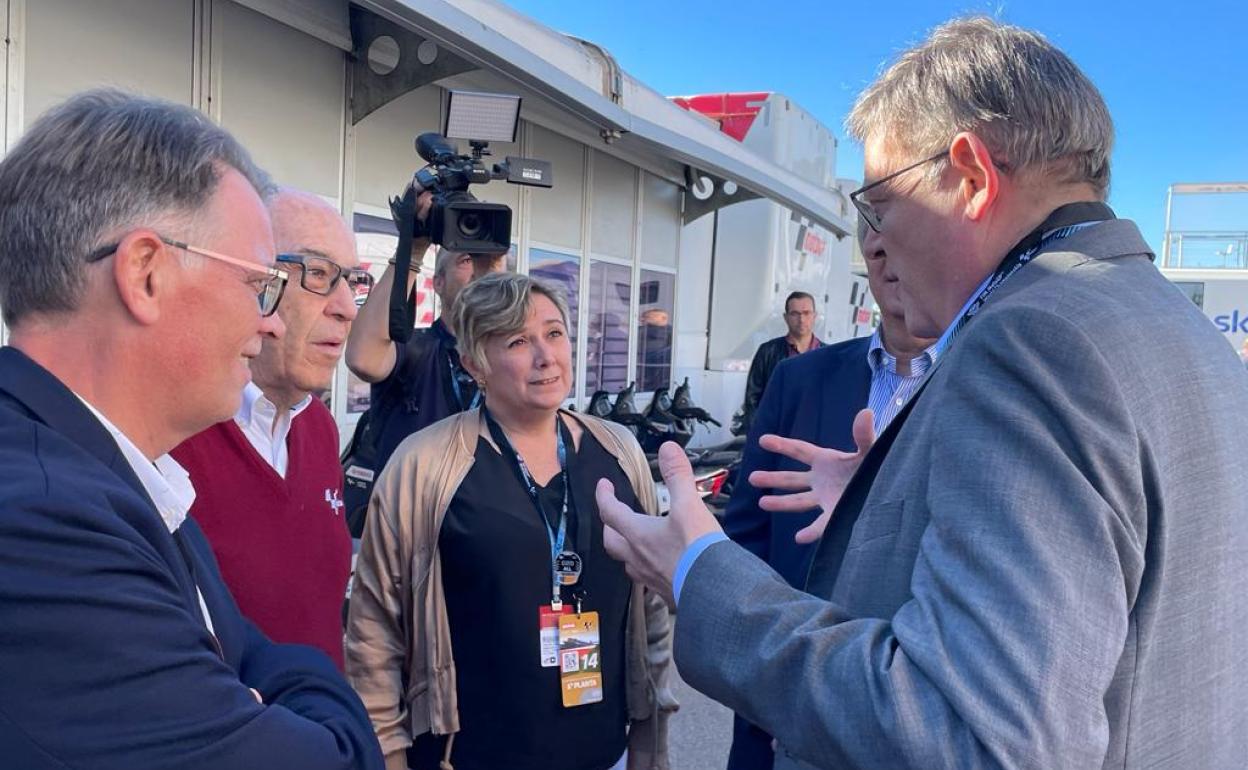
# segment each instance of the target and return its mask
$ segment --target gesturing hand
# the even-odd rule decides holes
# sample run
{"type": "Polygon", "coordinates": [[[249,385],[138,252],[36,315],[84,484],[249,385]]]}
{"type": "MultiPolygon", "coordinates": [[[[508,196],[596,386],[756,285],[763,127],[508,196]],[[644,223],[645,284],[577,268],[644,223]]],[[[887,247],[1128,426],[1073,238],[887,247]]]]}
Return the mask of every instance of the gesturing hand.
{"type": "Polygon", "coordinates": [[[660,471],[671,495],[670,514],[662,518],[636,513],[616,498],[611,483],[604,479],[598,482],[595,496],[604,526],[603,544],[609,555],[623,563],[630,578],[649,587],[664,597],[670,606],[675,607],[672,582],[678,562],[688,546],[701,536],[719,529],[719,524],[699,496],[688,457],[678,445],[668,441],[659,448],[660,471]]]}
{"type": "Polygon", "coordinates": [[[749,475],[749,483],[760,489],[788,490],[790,494],[764,495],[758,504],[763,510],[777,512],[800,512],[819,507],[823,511],[814,522],[796,533],[795,540],[801,544],[813,543],[821,537],[835,507],[850,480],[875,440],[872,410],[863,408],[855,418],[852,431],[858,452],[850,453],[820,447],[807,442],[768,434],[759,438],[760,447],[809,466],[808,471],[755,471],[749,475]]]}

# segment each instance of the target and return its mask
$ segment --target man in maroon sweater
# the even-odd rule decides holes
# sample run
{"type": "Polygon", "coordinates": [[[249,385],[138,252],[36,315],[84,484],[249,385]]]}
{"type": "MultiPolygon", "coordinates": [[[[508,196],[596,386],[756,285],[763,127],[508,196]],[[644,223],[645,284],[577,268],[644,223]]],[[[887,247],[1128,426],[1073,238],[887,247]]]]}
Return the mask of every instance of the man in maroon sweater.
{"type": "Polygon", "coordinates": [[[225,580],[242,612],[275,641],[307,644],[322,649],[343,667],[341,609],[349,574],[351,542],[342,513],[342,479],[338,456],[338,431],[330,413],[315,393],[329,387],[356,311],[355,290],[371,285],[371,276],[359,268],[353,234],[338,212],[315,195],[285,189],[268,201],[280,267],[289,273],[289,288],[278,310],[287,332],[280,338],[265,338],[261,353],[251,363],[252,382],[245,387],[241,408],[232,420],[223,421],[186,441],[172,453],[190,474],[198,495],[190,512],[209,539],[225,580]]]}

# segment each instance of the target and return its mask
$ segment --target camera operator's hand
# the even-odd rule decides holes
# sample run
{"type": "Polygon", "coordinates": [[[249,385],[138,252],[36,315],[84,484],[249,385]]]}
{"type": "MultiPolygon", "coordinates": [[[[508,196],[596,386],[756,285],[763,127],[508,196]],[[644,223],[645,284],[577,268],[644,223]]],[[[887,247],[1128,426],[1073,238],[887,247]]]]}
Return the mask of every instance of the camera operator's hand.
{"type": "MultiPolygon", "coordinates": [[[[425,191],[418,195],[416,201],[415,219],[421,225],[417,232],[424,232],[424,227],[433,204],[433,196],[431,191],[425,191]]],[[[412,241],[412,265],[415,270],[420,267],[423,257],[431,242],[427,235],[417,235],[412,241]]]]}
{"type": "MultiPolygon", "coordinates": [[[[382,276],[371,289],[350,330],[345,355],[348,368],[365,382],[376,383],[386,379],[392,372],[398,360],[396,346],[389,336],[389,301],[395,277],[395,267],[393,263],[387,267],[382,276]]],[[[412,200],[413,188],[409,186],[401,199],[392,200],[392,211],[397,222],[411,220],[413,204],[416,222],[424,223],[432,207],[432,192],[422,192],[412,200]]],[[[408,295],[410,295],[418,278],[425,254],[431,243],[427,235],[418,235],[412,238],[411,253],[411,267],[406,278],[408,295]]]]}
{"type": "Polygon", "coordinates": [[[424,191],[418,195],[416,202],[416,220],[422,223],[426,221],[433,204],[433,194],[429,191],[424,191]]]}

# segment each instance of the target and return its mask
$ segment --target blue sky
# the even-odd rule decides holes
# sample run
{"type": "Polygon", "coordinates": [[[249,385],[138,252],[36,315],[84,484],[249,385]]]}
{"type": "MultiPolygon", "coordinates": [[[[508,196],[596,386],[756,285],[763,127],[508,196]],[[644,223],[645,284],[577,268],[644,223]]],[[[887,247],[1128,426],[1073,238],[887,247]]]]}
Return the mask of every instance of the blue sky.
{"type": "MultiPolygon", "coordinates": [[[[634,0],[620,4],[579,0],[503,0],[516,9],[557,30],[594,41],[610,50],[626,71],[662,93],[673,95],[735,91],[778,91],[788,95],[843,137],[842,122],[856,95],[897,52],[922,39],[929,28],[955,15],[985,13],[1041,32],[1072,56],[1104,94],[1116,124],[1111,203],[1120,215],[1136,220],[1153,248],[1161,248],[1167,187],[1174,182],[1248,181],[1248,51],[1244,34],[1248,26],[1248,4],[1211,1],[1069,2],[946,2],[939,0],[847,3],[809,0],[751,3],[699,0],[634,0]]],[[[1248,230],[1248,194],[1233,199],[1192,201],[1175,209],[1176,224],[1189,228],[1248,230]]],[[[842,139],[837,160],[838,176],[862,177],[861,147],[842,139]]]]}

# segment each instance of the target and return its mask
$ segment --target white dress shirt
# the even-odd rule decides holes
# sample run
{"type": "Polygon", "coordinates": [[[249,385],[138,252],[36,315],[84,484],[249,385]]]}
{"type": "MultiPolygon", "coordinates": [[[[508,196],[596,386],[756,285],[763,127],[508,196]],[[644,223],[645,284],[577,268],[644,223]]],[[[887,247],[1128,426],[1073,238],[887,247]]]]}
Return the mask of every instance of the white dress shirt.
{"type": "Polygon", "coordinates": [[[308,395],[298,404],[279,415],[275,406],[253,382],[248,382],[243,392],[242,404],[234,420],[258,454],[281,476],[285,479],[288,463],[287,439],[294,418],[310,405],[313,395],[308,395]]]}
{"type": "MultiPolygon", "coordinates": [[[[175,532],[185,520],[194,502],[196,494],[188,473],[168,453],[151,462],[129,438],[90,403],[78,396],[83,403],[109,432],[124,457],[152,501],[170,533],[175,532]]],[[[212,620],[201,591],[196,587],[203,619],[209,631],[213,632],[212,620]]]]}

